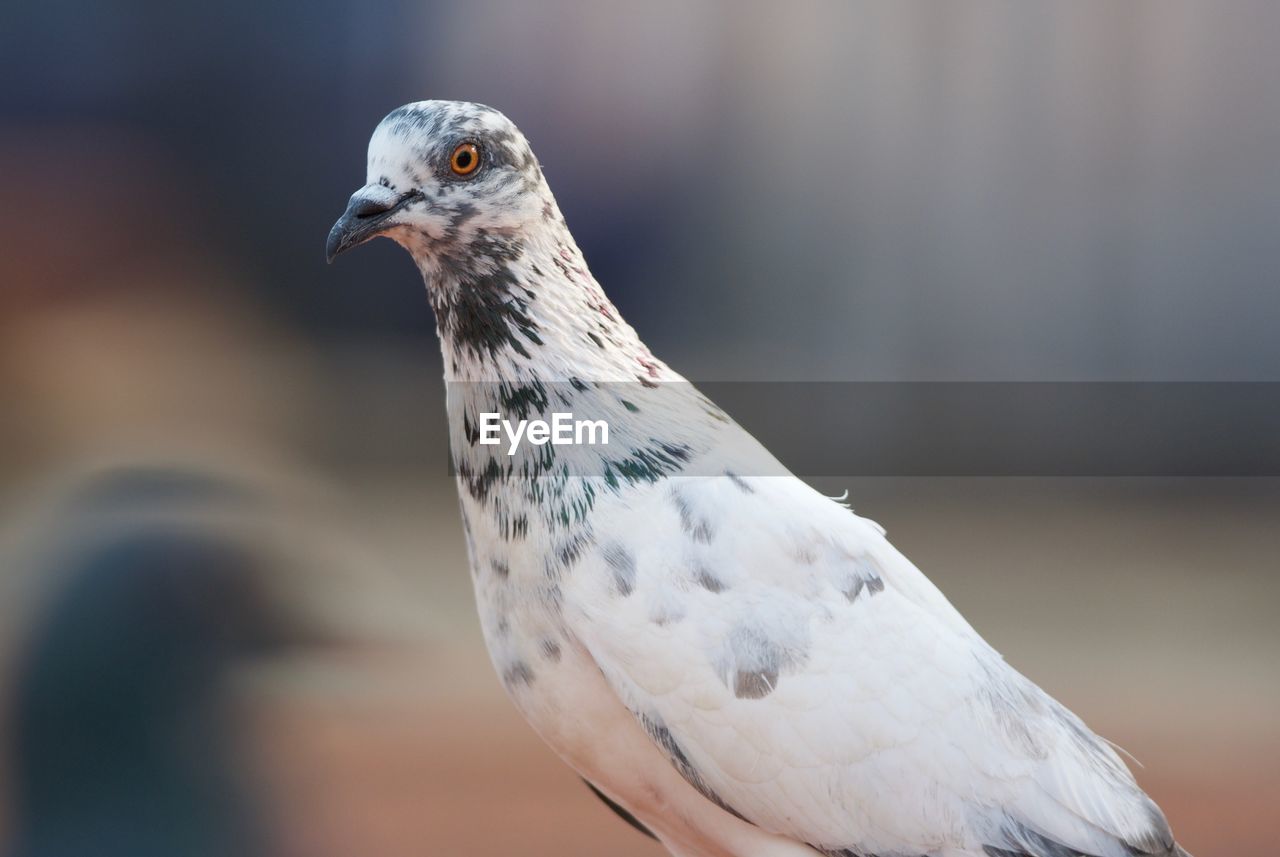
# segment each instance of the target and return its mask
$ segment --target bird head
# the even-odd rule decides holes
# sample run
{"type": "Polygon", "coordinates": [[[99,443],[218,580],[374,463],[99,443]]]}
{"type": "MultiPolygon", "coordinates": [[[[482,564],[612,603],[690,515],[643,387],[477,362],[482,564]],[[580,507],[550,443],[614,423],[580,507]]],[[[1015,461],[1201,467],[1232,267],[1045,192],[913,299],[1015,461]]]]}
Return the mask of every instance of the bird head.
{"type": "Polygon", "coordinates": [[[460,263],[472,256],[499,255],[538,221],[559,215],[527,140],[510,120],[492,108],[473,103],[442,101],[423,101],[396,108],[374,130],[368,149],[366,184],[353,194],[346,209],[329,233],[326,249],[328,260],[379,235],[391,238],[409,250],[424,272],[460,263]]]}

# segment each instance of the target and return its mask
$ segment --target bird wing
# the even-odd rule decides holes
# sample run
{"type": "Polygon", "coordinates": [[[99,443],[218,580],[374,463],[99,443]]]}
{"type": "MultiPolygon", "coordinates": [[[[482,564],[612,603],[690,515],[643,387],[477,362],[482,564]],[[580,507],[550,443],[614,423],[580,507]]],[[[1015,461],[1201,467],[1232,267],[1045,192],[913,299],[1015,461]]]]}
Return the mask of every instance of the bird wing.
{"type": "Polygon", "coordinates": [[[1005,857],[1114,857],[1172,853],[1172,839],[1160,810],[1144,795],[1117,754],[1071,713],[1006,664],[922,574],[883,537],[883,531],[792,478],[676,478],[628,491],[600,509],[593,527],[598,543],[564,585],[566,618],[617,694],[684,777],[712,801],[753,823],[835,855],[969,853],[1005,857]],[[631,534],[611,542],[603,534],[631,534]]]}

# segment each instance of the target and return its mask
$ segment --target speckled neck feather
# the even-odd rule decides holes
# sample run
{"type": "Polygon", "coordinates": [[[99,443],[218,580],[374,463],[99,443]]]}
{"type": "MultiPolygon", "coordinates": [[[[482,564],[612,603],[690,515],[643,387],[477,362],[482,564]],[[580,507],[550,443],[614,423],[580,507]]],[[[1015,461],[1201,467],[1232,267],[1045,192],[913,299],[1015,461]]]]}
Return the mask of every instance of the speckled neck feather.
{"type": "Polygon", "coordinates": [[[655,358],[606,297],[589,270],[548,191],[542,221],[519,236],[483,235],[469,245],[467,262],[437,256],[423,271],[437,319],[445,367],[453,460],[463,490],[500,518],[503,530],[516,537],[528,527],[529,516],[546,516],[545,525],[556,530],[583,523],[597,492],[677,471],[709,442],[706,429],[671,417],[673,407],[683,409],[693,396],[706,420],[722,417],[677,374],[655,358]],[[551,411],[567,411],[587,419],[607,418],[614,431],[609,449],[542,447],[536,456],[510,459],[502,448],[476,443],[479,414],[493,411],[515,419],[545,416],[551,411]],[[603,483],[596,485],[580,476],[599,476],[603,483]]]}
{"type": "Polygon", "coordinates": [[[465,248],[465,258],[442,254],[421,265],[435,313],[444,357],[447,382],[474,382],[522,380],[656,383],[681,379],[654,357],[620,315],[591,274],[548,190],[541,221],[516,234],[479,233],[465,248]]]}

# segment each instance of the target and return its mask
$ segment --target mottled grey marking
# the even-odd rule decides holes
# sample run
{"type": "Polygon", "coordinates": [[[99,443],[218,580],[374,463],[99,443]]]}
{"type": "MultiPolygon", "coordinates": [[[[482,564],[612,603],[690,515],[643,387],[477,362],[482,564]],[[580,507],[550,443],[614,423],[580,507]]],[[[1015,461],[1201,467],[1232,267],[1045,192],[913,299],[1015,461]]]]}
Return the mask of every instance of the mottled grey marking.
{"type": "Polygon", "coordinates": [[[794,555],[796,560],[803,565],[811,565],[817,562],[818,557],[816,552],[809,544],[802,544],[797,546],[794,555]]]}
{"type": "Polygon", "coordinates": [[[1049,698],[1020,674],[980,661],[980,667],[985,677],[978,689],[974,702],[982,704],[1007,738],[1022,752],[1033,758],[1046,759],[1049,753],[1039,729],[1032,731],[1032,725],[1038,726],[1049,712],[1046,703],[1049,698]]]}
{"type": "Polygon", "coordinates": [[[725,475],[734,485],[746,494],[755,494],[755,489],[741,477],[734,473],[726,470],[725,475]]]}
{"type": "Polygon", "coordinates": [[[540,644],[540,648],[543,655],[546,659],[554,663],[561,659],[562,654],[560,645],[554,640],[549,638],[544,638],[540,644]]]}
{"type": "Polygon", "coordinates": [[[1090,855],[1051,839],[1013,819],[1009,819],[1000,831],[1004,841],[999,845],[984,845],[983,849],[989,857],[1090,857],[1090,855]]]}
{"type": "Polygon", "coordinates": [[[537,332],[537,323],[530,311],[531,301],[516,292],[517,279],[510,263],[524,252],[523,243],[514,239],[500,239],[485,235],[481,229],[466,250],[460,250],[457,258],[443,253],[438,258],[441,275],[454,279],[460,286],[454,289],[434,288],[427,293],[437,317],[437,326],[446,340],[479,362],[494,357],[506,349],[529,358],[526,342],[532,341],[528,334],[537,332]]]}
{"type": "Polygon", "coordinates": [[[853,603],[864,590],[871,596],[884,591],[884,584],[882,578],[877,576],[867,578],[859,577],[854,579],[853,583],[843,592],[849,602],[853,603]]]}
{"type": "Polygon", "coordinates": [[[634,557],[626,548],[614,542],[605,546],[601,552],[603,558],[612,571],[615,585],[618,592],[623,596],[629,596],[634,588],[636,569],[634,557]]]}
{"type": "Polygon", "coordinates": [[[760,699],[771,693],[777,685],[778,672],[774,668],[761,671],[751,672],[737,671],[733,689],[735,696],[741,699],[760,699]]]}
{"type": "Polygon", "coordinates": [[[695,514],[684,495],[676,490],[672,490],[672,498],[679,514],[682,528],[694,541],[708,545],[713,539],[714,533],[709,520],[703,516],[695,514]]]}
{"type": "Polygon", "coordinates": [[[761,628],[753,626],[743,626],[734,630],[729,636],[725,653],[717,667],[717,671],[739,699],[757,699],[765,697],[777,687],[779,676],[784,670],[797,666],[804,657],[805,653],[780,644],[766,635],[761,628]]]}
{"type": "Polygon", "coordinates": [[[535,676],[528,664],[523,661],[516,661],[505,669],[502,674],[503,684],[509,689],[514,689],[521,686],[526,686],[533,683],[535,676]]]}
{"type": "Polygon", "coordinates": [[[471,420],[469,413],[463,413],[463,435],[469,446],[474,446],[478,444],[480,437],[480,433],[478,428],[471,420]]]}
{"type": "Polygon", "coordinates": [[[491,563],[491,567],[494,574],[499,578],[504,580],[509,578],[510,570],[508,563],[504,560],[500,559],[494,559],[491,563]]]}
{"type": "Polygon", "coordinates": [[[717,577],[705,566],[700,564],[696,567],[694,578],[697,583],[705,589],[713,593],[721,593],[726,587],[724,582],[717,577]]]}
{"type": "Polygon", "coordinates": [[[461,227],[474,218],[475,218],[479,211],[477,207],[471,203],[463,202],[449,209],[449,224],[448,228],[455,240],[461,230],[461,227]]]}
{"type": "Polygon", "coordinates": [[[508,540],[515,541],[521,540],[527,536],[529,529],[529,520],[527,515],[522,514],[507,518],[506,516],[500,517],[501,533],[502,537],[508,540]]]}
{"type": "Polygon", "coordinates": [[[430,140],[432,144],[418,147],[416,154],[433,165],[437,177],[446,187],[485,178],[497,181],[500,187],[511,183],[515,173],[526,182],[521,186],[531,190],[541,175],[536,158],[527,143],[517,138],[510,130],[481,128],[479,121],[486,115],[501,116],[498,112],[484,105],[435,103],[428,105],[408,105],[395,109],[383,120],[383,124],[390,124],[394,135],[430,140]],[[448,157],[455,145],[467,140],[477,143],[481,149],[481,166],[465,179],[455,176],[448,168],[448,157]]]}
{"type": "Polygon", "coordinates": [[[664,603],[659,605],[653,609],[650,615],[650,620],[656,625],[661,628],[680,621],[685,617],[685,612],[677,605],[672,605],[668,603],[664,603]]]}
{"type": "Polygon", "coordinates": [[[588,529],[579,529],[562,542],[553,553],[554,562],[548,562],[546,570],[549,576],[556,577],[564,570],[575,564],[585,551],[595,543],[594,534],[588,529]]]}
{"type": "Polygon", "coordinates": [[[631,449],[627,456],[607,459],[603,462],[605,486],[616,492],[624,485],[654,483],[664,476],[679,471],[689,459],[692,451],[687,445],[655,442],[647,446],[631,449]]]}
{"type": "Polygon", "coordinates": [[[550,401],[547,385],[540,381],[517,382],[513,383],[503,381],[497,384],[495,390],[501,410],[517,419],[526,419],[533,415],[545,413],[550,401]]]}
{"type": "Polygon", "coordinates": [[[555,613],[559,613],[561,609],[563,601],[563,593],[561,588],[558,583],[547,587],[543,595],[547,604],[555,613]]]}
{"type": "Polygon", "coordinates": [[[483,503],[488,497],[493,487],[499,480],[510,476],[509,464],[506,469],[495,459],[490,458],[483,467],[477,470],[471,463],[465,460],[458,460],[456,464],[457,474],[471,496],[476,500],[483,503]]]}

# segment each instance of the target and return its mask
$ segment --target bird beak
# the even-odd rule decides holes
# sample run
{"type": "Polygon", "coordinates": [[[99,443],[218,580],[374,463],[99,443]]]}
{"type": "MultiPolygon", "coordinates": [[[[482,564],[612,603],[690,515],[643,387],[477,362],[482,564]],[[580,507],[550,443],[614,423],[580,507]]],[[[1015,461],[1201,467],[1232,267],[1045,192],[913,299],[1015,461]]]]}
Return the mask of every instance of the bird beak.
{"type": "Polygon", "coordinates": [[[364,186],[353,194],[345,211],[330,230],[326,245],[326,259],[330,264],[340,254],[371,239],[397,224],[392,222],[392,216],[407,204],[423,197],[419,191],[400,194],[382,185],[374,184],[364,186]]]}

